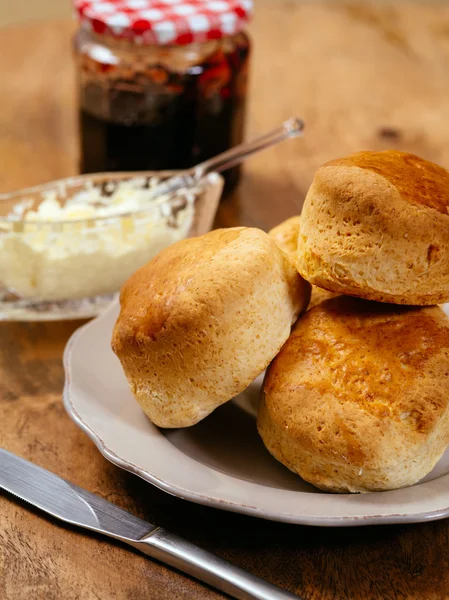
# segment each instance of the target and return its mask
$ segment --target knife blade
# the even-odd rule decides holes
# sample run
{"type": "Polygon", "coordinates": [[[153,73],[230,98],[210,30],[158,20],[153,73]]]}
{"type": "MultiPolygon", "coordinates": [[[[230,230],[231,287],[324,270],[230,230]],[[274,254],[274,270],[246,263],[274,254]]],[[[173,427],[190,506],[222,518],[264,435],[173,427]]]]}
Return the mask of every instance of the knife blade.
{"type": "Polygon", "coordinates": [[[96,495],[59,477],[53,473],[0,448],[0,488],[1,488],[64,522],[103,534],[128,544],[148,555],[204,582],[240,600],[301,600],[299,597],[281,589],[243,570],[183,539],[139,518],[96,495]]]}
{"type": "Polygon", "coordinates": [[[107,501],[65,480],[42,468],[18,457],[0,448],[0,484],[2,488],[57,518],[73,525],[79,526],[120,539],[124,538],[133,540],[140,539],[154,530],[154,526],[107,501]]]}

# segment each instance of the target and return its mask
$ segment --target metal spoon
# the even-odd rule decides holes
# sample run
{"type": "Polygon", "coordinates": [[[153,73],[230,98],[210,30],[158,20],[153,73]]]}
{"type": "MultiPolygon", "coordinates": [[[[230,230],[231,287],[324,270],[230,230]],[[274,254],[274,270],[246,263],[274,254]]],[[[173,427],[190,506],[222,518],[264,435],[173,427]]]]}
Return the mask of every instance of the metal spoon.
{"type": "Polygon", "coordinates": [[[200,180],[207,174],[211,172],[221,172],[237,165],[253,154],[279,143],[283,140],[301,135],[304,128],[304,122],[298,118],[290,118],[280,126],[267,133],[252,140],[239,145],[191,168],[183,171],[157,185],[150,191],[148,199],[151,200],[159,196],[164,196],[172,193],[182,188],[188,188],[197,185],[200,180]]]}

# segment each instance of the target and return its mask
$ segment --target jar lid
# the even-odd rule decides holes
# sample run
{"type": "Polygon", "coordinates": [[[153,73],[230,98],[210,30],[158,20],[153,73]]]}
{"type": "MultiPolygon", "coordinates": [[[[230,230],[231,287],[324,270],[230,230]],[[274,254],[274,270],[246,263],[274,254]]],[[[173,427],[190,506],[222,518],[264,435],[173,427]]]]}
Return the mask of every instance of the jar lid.
{"type": "Polygon", "coordinates": [[[74,0],[75,9],[82,24],[97,33],[134,41],[140,44],[167,45],[182,45],[216,39],[238,33],[251,18],[254,0],[74,0]]]}

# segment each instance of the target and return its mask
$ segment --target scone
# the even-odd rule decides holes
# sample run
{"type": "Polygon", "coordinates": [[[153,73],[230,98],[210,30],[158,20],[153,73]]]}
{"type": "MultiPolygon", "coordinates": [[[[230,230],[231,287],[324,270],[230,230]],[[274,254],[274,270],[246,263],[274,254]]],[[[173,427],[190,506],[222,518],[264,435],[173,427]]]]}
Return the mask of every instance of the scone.
{"type": "Polygon", "coordinates": [[[311,296],[309,304],[307,309],[310,309],[319,304],[329,299],[340,295],[340,294],[326,290],[317,286],[313,285],[311,288],[311,296]]]}
{"type": "Polygon", "coordinates": [[[439,166],[411,154],[395,151],[360,152],[341,159],[329,161],[317,171],[306,198],[301,216],[301,230],[298,241],[297,267],[300,273],[311,283],[332,291],[377,301],[413,305],[431,305],[449,301],[449,172],[439,166]]]}
{"type": "Polygon", "coordinates": [[[284,221],[272,229],[268,233],[285,253],[291,257],[293,263],[296,264],[298,239],[300,228],[301,216],[294,216],[284,221]]]}
{"type": "Polygon", "coordinates": [[[263,387],[261,405],[258,417],[258,430],[267,448],[274,457],[305,480],[324,490],[335,492],[365,492],[398,488],[414,484],[431,471],[449,444],[449,320],[440,307],[404,307],[370,302],[354,298],[341,296],[326,301],[306,312],[297,323],[290,337],[267,371],[263,387]]]}
{"type": "Polygon", "coordinates": [[[309,288],[271,238],[261,230],[241,227],[213,231],[203,236],[178,242],[164,250],[132,276],[121,289],[121,311],[113,334],[112,347],[120,360],[132,391],[150,420],[160,427],[183,427],[195,424],[219,406],[241,392],[264,370],[286,341],[299,312],[307,306],[309,288]]]}
{"type": "MultiPolygon", "coordinates": [[[[301,217],[299,216],[294,216],[284,221],[268,232],[280,248],[288,255],[295,267],[296,267],[297,257],[298,235],[299,237],[301,217]]],[[[335,296],[336,294],[323,289],[316,286],[312,286],[311,291],[311,297],[308,309],[325,300],[335,296]]]]}

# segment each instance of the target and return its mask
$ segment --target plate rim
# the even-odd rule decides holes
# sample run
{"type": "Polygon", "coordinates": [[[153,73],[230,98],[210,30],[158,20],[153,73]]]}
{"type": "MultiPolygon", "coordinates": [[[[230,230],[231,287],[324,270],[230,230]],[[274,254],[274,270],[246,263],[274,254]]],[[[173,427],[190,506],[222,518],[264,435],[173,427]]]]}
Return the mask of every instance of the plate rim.
{"type": "MultiPolygon", "coordinates": [[[[104,457],[116,466],[141,478],[164,492],[181,499],[205,506],[242,514],[266,520],[301,525],[324,527],[338,527],[418,523],[443,519],[449,516],[449,492],[447,496],[447,503],[441,507],[429,510],[410,512],[393,512],[386,514],[376,514],[372,512],[363,515],[317,516],[303,516],[293,513],[269,511],[258,507],[232,501],[228,499],[217,499],[191,490],[187,490],[165,480],[144,468],[134,464],[128,460],[121,457],[106,445],[98,433],[87,423],[83,419],[76,409],[71,393],[72,372],[71,367],[71,359],[76,342],[82,337],[86,330],[96,326],[99,321],[106,319],[111,312],[116,309],[118,301],[114,301],[103,313],[79,328],[70,337],[63,352],[63,363],[65,378],[62,398],[66,412],[75,423],[89,438],[104,457]]],[[[362,497],[368,495],[344,494],[328,494],[329,497],[337,496],[362,497]]],[[[198,462],[202,468],[216,472],[214,468],[198,462]]],[[[418,483],[410,487],[425,486],[432,482],[418,483]]],[[[440,481],[443,477],[449,484],[449,473],[439,477],[440,481]]],[[[226,478],[237,479],[226,473],[221,473],[226,478]]],[[[371,492],[376,495],[383,494],[390,492],[371,492]]],[[[268,487],[261,484],[254,484],[263,487],[268,487]]],[[[405,490],[410,488],[401,488],[405,490]]]]}

